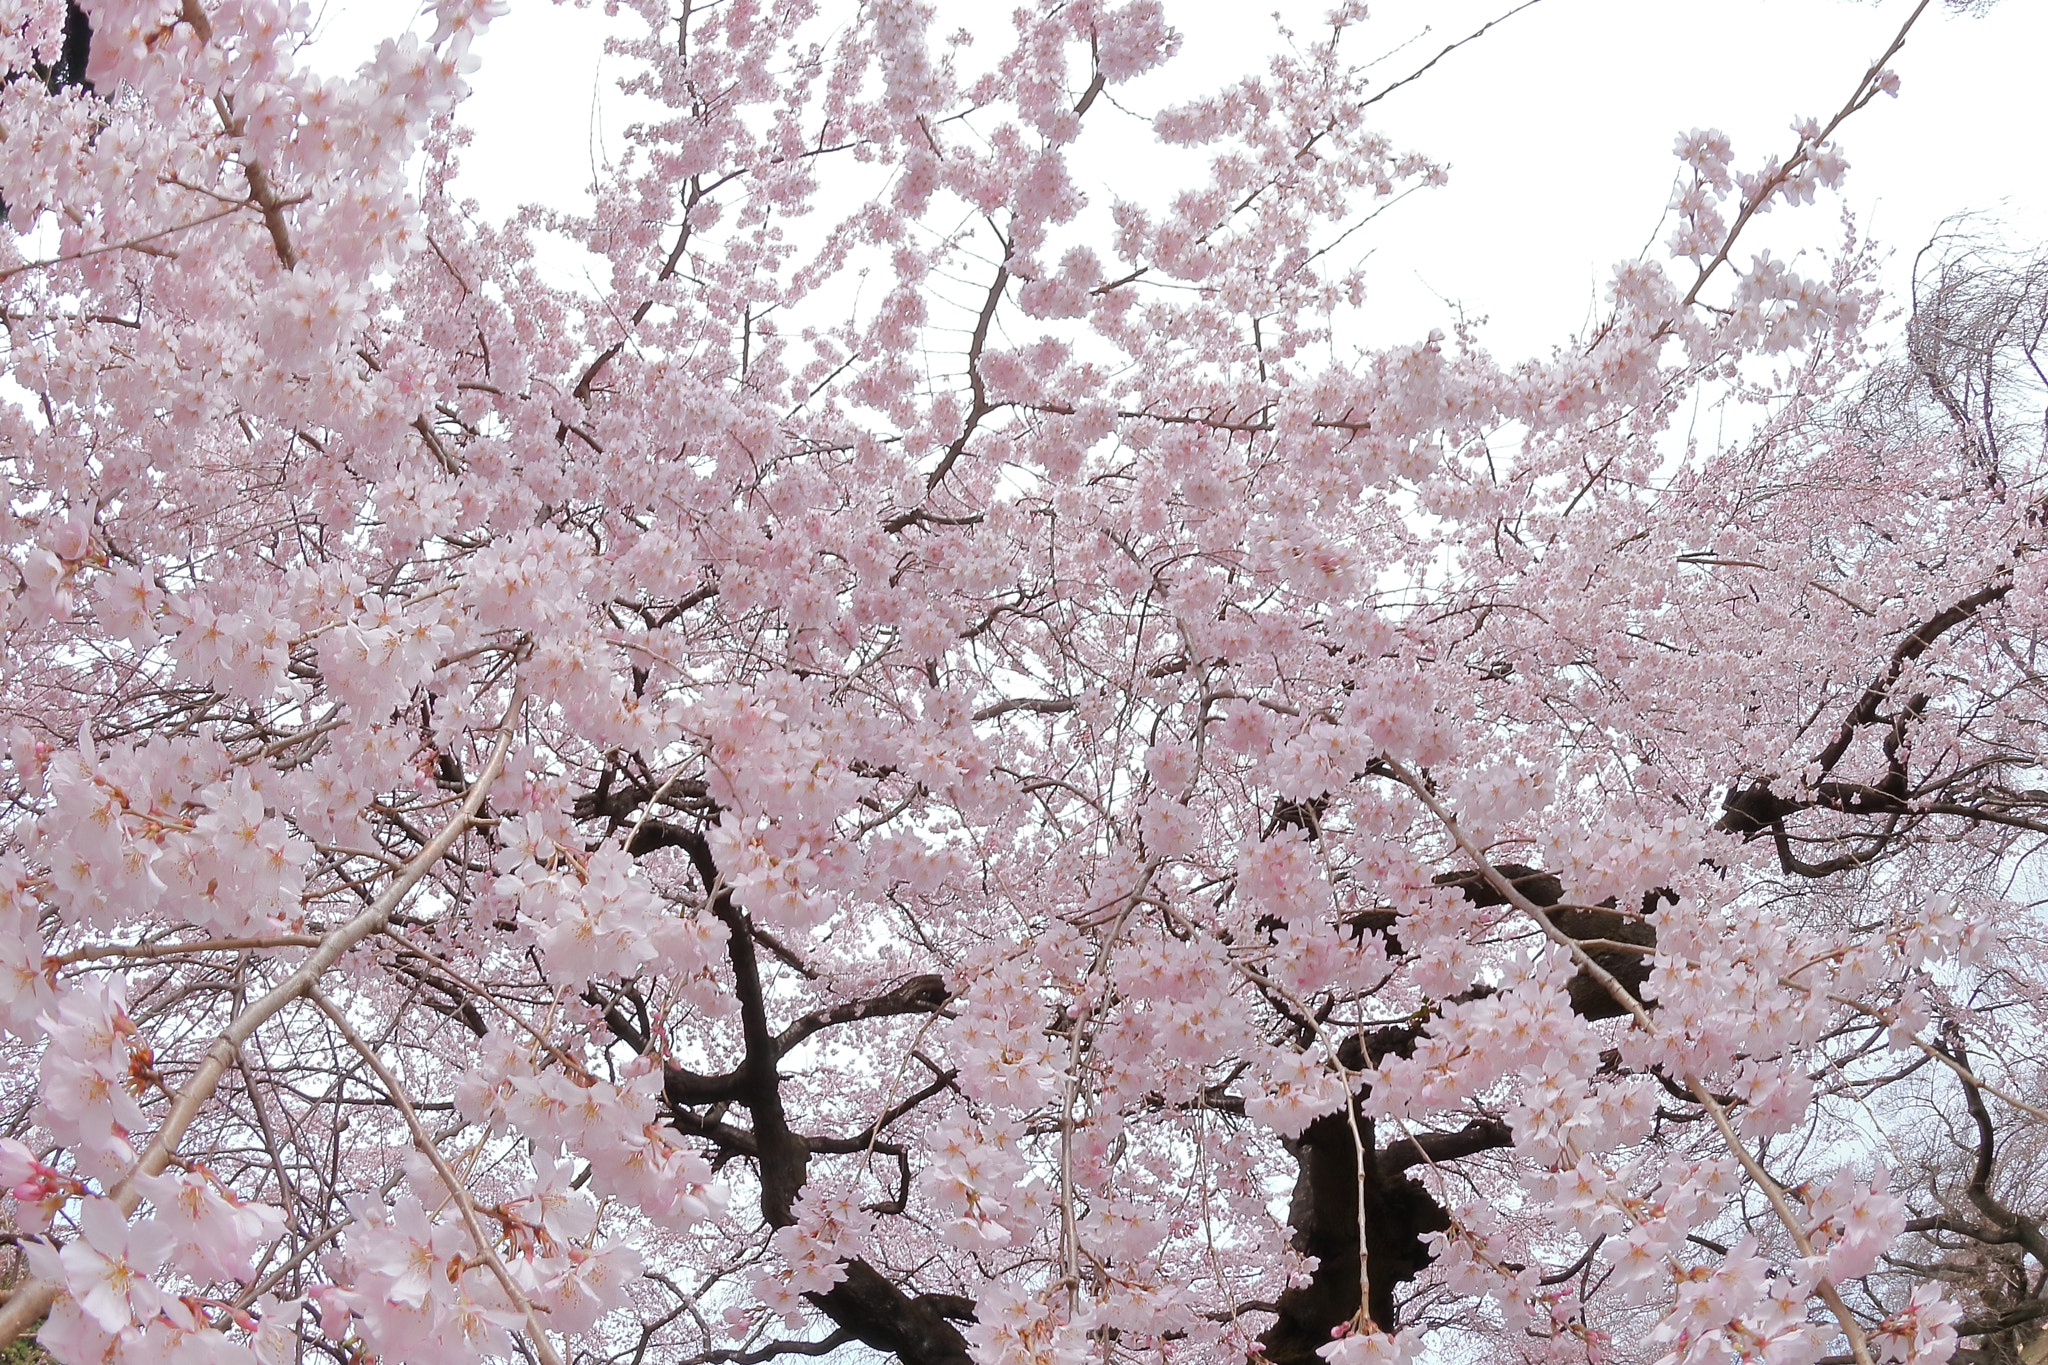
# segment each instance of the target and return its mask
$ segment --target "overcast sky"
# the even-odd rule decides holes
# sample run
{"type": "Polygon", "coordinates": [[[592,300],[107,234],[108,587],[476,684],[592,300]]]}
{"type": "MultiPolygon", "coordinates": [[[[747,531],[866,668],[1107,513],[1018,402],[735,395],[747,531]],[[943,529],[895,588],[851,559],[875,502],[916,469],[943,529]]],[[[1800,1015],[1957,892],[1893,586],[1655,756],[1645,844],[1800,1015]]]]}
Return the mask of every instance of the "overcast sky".
{"type": "MultiPolygon", "coordinates": [[[[1502,358],[1541,352],[1582,324],[1613,262],[1637,254],[1655,235],[1673,180],[1672,138],[1690,127],[1718,127],[1733,135],[1739,166],[1790,149],[1794,116],[1831,116],[1910,11],[1913,0],[1538,0],[1376,107],[1394,139],[1450,165],[1449,186],[1412,197],[1355,239],[1373,280],[1366,325],[1376,340],[1405,339],[1444,321],[1452,303],[1490,320],[1482,336],[1502,358]]],[[[1937,0],[1896,62],[1903,91],[1854,117],[1841,134],[1852,168],[1842,204],[1774,214],[1747,245],[1788,250],[1837,237],[1840,208],[1897,253],[1891,279],[1901,285],[1912,253],[1951,215],[1977,213],[2017,244],[2048,244],[2048,173],[2039,64],[2048,50],[2048,4],[2007,0],[1981,15],[1959,14],[1937,0]]],[[[522,201],[575,202],[632,112],[611,87],[621,69],[601,57],[601,12],[536,0],[519,0],[484,39],[464,120],[478,131],[463,186],[495,218],[522,201]]],[[[1171,67],[1119,92],[1124,106],[1143,115],[1233,78],[1275,43],[1270,0],[1166,0],[1169,15],[1188,41],[1171,67]]],[[[1515,4],[1515,0],[1380,0],[1355,50],[1391,82],[1515,4]]],[[[318,61],[336,65],[411,20],[418,0],[328,0],[318,61]]],[[[1006,24],[1011,0],[939,0],[939,30],[1006,24]]],[[[1119,165],[1117,193],[1142,194],[1141,167],[1119,165]]],[[[1285,2],[1311,28],[1326,4],[1285,2]]],[[[1111,187],[1083,183],[1102,203],[1111,187]]]]}

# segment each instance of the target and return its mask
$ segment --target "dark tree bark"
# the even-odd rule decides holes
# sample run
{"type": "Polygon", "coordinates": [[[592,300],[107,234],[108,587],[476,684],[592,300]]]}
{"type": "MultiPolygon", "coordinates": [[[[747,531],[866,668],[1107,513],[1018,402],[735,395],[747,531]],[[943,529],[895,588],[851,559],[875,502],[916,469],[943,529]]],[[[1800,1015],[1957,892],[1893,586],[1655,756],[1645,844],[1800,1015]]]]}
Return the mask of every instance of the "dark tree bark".
{"type": "Polygon", "coordinates": [[[37,75],[53,94],[66,87],[76,87],[91,94],[93,86],[86,73],[90,62],[92,31],[90,20],[75,0],[67,0],[62,45],[56,61],[47,68],[38,69],[37,75]]]}
{"type": "MultiPolygon", "coordinates": [[[[1353,1320],[1361,1304],[1360,1185],[1353,1132],[1342,1112],[1317,1118],[1290,1147],[1300,1167],[1288,1215],[1296,1251],[1319,1258],[1308,1285],[1288,1289],[1280,1296],[1276,1321],[1262,1339],[1263,1352],[1273,1365],[1320,1365],[1314,1351],[1330,1342],[1333,1328],[1353,1320]]],[[[1399,1171],[1386,1171],[1375,1155],[1373,1121],[1359,1117],[1359,1132],[1368,1153],[1363,1191],[1364,1254],[1371,1295],[1369,1317],[1383,1327],[1392,1328],[1396,1318],[1396,1289],[1426,1268],[1431,1259],[1422,1235],[1449,1228],[1449,1216],[1422,1185],[1399,1171]]]]}
{"type": "MultiPolygon", "coordinates": [[[[1275,1323],[1261,1340],[1271,1365],[1320,1365],[1314,1351],[1330,1341],[1333,1330],[1353,1320],[1360,1309],[1361,1221],[1370,1321],[1389,1331],[1397,1327],[1397,1292],[1431,1263],[1424,1235],[1449,1228],[1448,1214],[1423,1185],[1405,1173],[1416,1164],[1450,1161],[1513,1143],[1512,1131],[1500,1120],[1477,1119],[1458,1132],[1424,1134],[1379,1148],[1373,1121],[1358,1114],[1358,1136],[1368,1153],[1362,1183],[1351,1124],[1341,1112],[1318,1118],[1289,1147],[1299,1166],[1288,1218],[1296,1251],[1319,1259],[1308,1284],[1282,1293],[1275,1323]]],[[[1530,901],[1546,910],[1557,929],[1579,941],[1654,949],[1656,931],[1643,918],[1608,907],[1566,907],[1562,883],[1555,875],[1514,863],[1497,868],[1530,901]]],[[[1421,1023],[1383,1028],[1345,1042],[1343,1062],[1356,1070],[1375,1065],[1387,1055],[1408,1056],[1427,1025],[1421,1023]]],[[[1589,1020],[1619,1016],[1625,1010],[1598,980],[1582,969],[1566,985],[1572,1009],[1589,1020]]],[[[1638,993],[1650,970],[1650,953],[1594,946],[1587,954],[1633,993],[1638,993]]],[[[1482,908],[1504,905],[1506,899],[1476,871],[1445,875],[1437,884],[1456,887],[1482,908]]],[[[1381,932],[1398,953],[1392,916],[1360,918],[1358,930],[1381,932]]],[[[1644,897],[1644,914],[1656,908],[1661,892],[1644,897]]]]}

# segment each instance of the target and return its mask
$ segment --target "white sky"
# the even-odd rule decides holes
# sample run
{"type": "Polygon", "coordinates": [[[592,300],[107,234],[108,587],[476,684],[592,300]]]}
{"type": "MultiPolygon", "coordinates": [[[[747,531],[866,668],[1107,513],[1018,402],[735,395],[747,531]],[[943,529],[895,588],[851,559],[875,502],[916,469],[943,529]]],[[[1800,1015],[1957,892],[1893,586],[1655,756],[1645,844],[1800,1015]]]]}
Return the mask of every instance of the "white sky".
{"type": "MultiPolygon", "coordinates": [[[[1490,320],[1482,337],[1502,359],[1542,352],[1583,323],[1611,266],[1653,240],[1673,181],[1672,138],[1690,127],[1719,127],[1732,135],[1740,167],[1790,149],[1794,116],[1829,117],[1912,8],[1905,0],[1540,0],[1375,109],[1394,141],[1450,165],[1450,186],[1413,196],[1352,241],[1370,255],[1372,289],[1364,322],[1373,340],[1408,339],[1449,317],[1448,300],[1490,320]]],[[[1954,13],[1937,0],[1898,59],[1904,89],[1853,118],[1840,136],[1852,166],[1842,203],[1895,254],[1890,280],[1900,286],[1913,251],[1952,214],[1988,214],[2015,245],[2048,245],[2048,168],[2039,64],[2048,51],[2048,4],[2006,0],[1981,17],[1954,13]]],[[[464,121],[478,131],[461,187],[497,218],[522,201],[578,202],[600,146],[614,149],[631,112],[612,87],[622,64],[602,61],[602,13],[541,0],[519,0],[483,40],[464,121]]],[[[1184,54],[1164,71],[1118,91],[1122,104],[1144,115],[1231,80],[1276,43],[1269,0],[1167,0],[1168,15],[1187,37],[1184,54]]],[[[1514,0],[1381,0],[1353,50],[1391,82],[1513,5],[1514,0]]],[[[329,0],[317,60],[336,66],[411,20],[419,0],[329,0]]],[[[1741,254],[1771,244],[1779,254],[1836,237],[1840,206],[1823,203],[1762,220],[1741,254]]],[[[940,0],[935,31],[1006,26],[1012,0],[940,0]]],[[[1325,0],[1285,1],[1304,33],[1317,27],[1325,0]]],[[[1144,166],[1117,165],[1117,192],[1138,198],[1144,166]]],[[[1104,205],[1110,186],[1082,183],[1104,205]]],[[[827,13],[854,0],[819,0],[827,13]]]]}

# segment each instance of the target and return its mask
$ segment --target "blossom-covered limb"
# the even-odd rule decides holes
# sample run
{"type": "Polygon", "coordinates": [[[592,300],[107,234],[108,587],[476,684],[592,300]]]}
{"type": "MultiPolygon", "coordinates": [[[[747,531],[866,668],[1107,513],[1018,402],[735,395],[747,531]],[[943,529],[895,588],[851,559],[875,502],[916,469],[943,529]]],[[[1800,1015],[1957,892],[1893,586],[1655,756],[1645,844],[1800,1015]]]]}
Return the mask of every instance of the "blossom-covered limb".
{"type": "MultiPolygon", "coordinates": [[[[289,977],[242,1010],[213,1043],[131,1171],[134,1175],[159,1176],[175,1156],[181,1138],[253,1033],[288,1004],[315,987],[321,976],[357,944],[381,930],[408,894],[472,825],[509,750],[524,698],[523,689],[513,687],[487,761],[460,808],[366,909],[328,934],[289,977]]],[[[60,1286],[39,1278],[24,1281],[0,1308],[0,1344],[10,1341],[46,1314],[61,1292],[60,1286]]],[[[112,1198],[127,1213],[140,1201],[131,1179],[125,1178],[113,1189],[112,1198]]]]}

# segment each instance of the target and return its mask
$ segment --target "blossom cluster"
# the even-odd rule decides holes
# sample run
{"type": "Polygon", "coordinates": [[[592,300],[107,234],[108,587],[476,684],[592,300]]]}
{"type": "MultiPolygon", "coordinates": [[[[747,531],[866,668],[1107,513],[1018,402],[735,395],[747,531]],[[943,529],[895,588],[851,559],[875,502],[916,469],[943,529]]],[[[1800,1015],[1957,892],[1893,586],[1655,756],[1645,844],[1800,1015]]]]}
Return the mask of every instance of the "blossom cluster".
{"type": "MultiPolygon", "coordinates": [[[[1938,1365],[1979,1319],[1899,1249],[1959,1198],[1939,1161],[1878,1159],[1961,1091],[1994,1167],[2039,1113],[2010,1099],[2036,1080],[2006,1038],[2042,1021],[2037,921],[2006,884],[2042,830],[2033,739],[2048,723],[2038,427],[1926,397],[1947,363],[1931,308],[1903,372],[1874,359],[1868,250],[1773,256],[1772,221],[1842,179],[1841,120],[1799,122],[1778,157],[1742,162],[1720,132],[1686,133],[1667,249],[1616,267],[1587,331],[1525,361],[1489,355],[1475,321],[1359,349],[1371,218],[1448,173],[1376,123],[1394,76],[1359,55],[1357,0],[1212,91],[1172,85],[1185,15],[1157,0],[1037,0],[965,30],[927,0],[598,6],[635,119],[606,146],[589,200],[488,221],[462,198],[463,94],[502,0],[440,0],[344,70],[322,70],[311,7],[270,0],[89,0],[91,65],[62,77],[69,5],[21,0],[0,27],[0,301],[11,342],[0,406],[0,1177],[27,1276],[0,1313],[67,1365],[298,1360],[761,1360],[855,1341],[918,1365],[1135,1360],[1400,1365],[1433,1357],[1800,1364],[1837,1354],[1938,1365]],[[1137,156],[1186,177],[1145,201],[1101,170],[1137,156]]],[[[1866,72],[1842,118],[1896,82],[1866,72]]]]}

